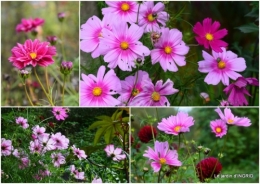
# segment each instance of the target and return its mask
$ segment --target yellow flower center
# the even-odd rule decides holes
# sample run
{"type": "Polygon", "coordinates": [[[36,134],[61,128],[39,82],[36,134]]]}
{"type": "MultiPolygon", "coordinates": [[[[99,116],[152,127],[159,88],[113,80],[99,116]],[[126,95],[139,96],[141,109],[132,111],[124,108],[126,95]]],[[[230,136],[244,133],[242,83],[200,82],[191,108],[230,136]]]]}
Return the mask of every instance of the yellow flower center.
{"type": "Polygon", "coordinates": [[[155,20],[155,16],[154,18],[151,12],[147,17],[148,21],[153,22],[155,20]]]}
{"type": "Polygon", "coordinates": [[[175,128],[174,126],[174,131],[177,132],[179,132],[181,128],[181,126],[176,126],[175,128]]]}
{"type": "Polygon", "coordinates": [[[219,69],[223,69],[227,66],[226,65],[224,61],[220,61],[219,63],[218,61],[218,67],[219,69]]]}
{"type": "Polygon", "coordinates": [[[172,48],[168,46],[167,45],[164,49],[164,50],[166,54],[170,54],[172,52],[172,48]]]}
{"type": "Polygon", "coordinates": [[[123,41],[122,43],[121,41],[120,47],[124,50],[128,49],[129,45],[127,42],[123,41]]]}
{"type": "Polygon", "coordinates": [[[213,39],[213,35],[209,33],[207,33],[206,36],[205,36],[208,41],[212,41],[213,39]]]}
{"type": "Polygon", "coordinates": [[[231,124],[235,121],[232,119],[228,119],[227,123],[228,122],[230,124],[231,124]]]}
{"type": "Polygon", "coordinates": [[[38,55],[34,52],[33,52],[29,54],[31,58],[31,59],[35,59],[37,56],[38,55]]]}
{"type": "Polygon", "coordinates": [[[128,11],[130,8],[129,4],[128,3],[124,3],[121,5],[121,9],[124,11],[128,11]]]}
{"type": "Polygon", "coordinates": [[[103,37],[102,34],[102,33],[101,31],[98,35],[99,39],[101,37],[103,37]]]}
{"type": "Polygon", "coordinates": [[[218,127],[215,129],[217,133],[223,132],[221,131],[223,130],[219,127],[218,127]]]}
{"type": "Polygon", "coordinates": [[[157,92],[153,92],[151,98],[152,96],[153,101],[158,102],[160,99],[160,94],[157,92]]]}
{"type": "Polygon", "coordinates": [[[140,92],[136,87],[132,92],[132,96],[135,96],[139,94],[140,92]]]}
{"type": "Polygon", "coordinates": [[[166,163],[166,159],[164,158],[160,158],[159,161],[161,165],[165,164],[166,163]]]}
{"type": "Polygon", "coordinates": [[[93,91],[92,92],[94,96],[100,96],[102,93],[102,89],[99,87],[94,87],[93,91]]]}

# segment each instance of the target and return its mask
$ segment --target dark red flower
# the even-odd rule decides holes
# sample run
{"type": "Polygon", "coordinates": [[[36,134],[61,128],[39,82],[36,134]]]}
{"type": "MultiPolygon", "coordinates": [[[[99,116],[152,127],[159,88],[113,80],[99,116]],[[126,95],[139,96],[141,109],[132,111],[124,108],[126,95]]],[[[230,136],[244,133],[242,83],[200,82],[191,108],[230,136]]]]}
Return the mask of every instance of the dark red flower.
{"type": "Polygon", "coordinates": [[[48,125],[53,128],[55,127],[53,126],[55,126],[53,122],[49,122],[48,125]]]}
{"type": "Polygon", "coordinates": [[[134,139],[132,135],[131,134],[130,140],[131,138],[131,144],[135,143],[134,142],[134,139]]]}
{"type": "Polygon", "coordinates": [[[142,127],[139,132],[138,135],[138,136],[141,141],[142,142],[147,143],[151,140],[153,139],[153,133],[155,138],[156,138],[157,134],[157,132],[155,128],[153,126],[151,129],[151,125],[147,125],[143,127],[142,127]]]}
{"type": "Polygon", "coordinates": [[[196,173],[201,182],[204,182],[206,178],[215,178],[215,176],[219,174],[222,169],[222,166],[218,159],[213,157],[209,157],[200,161],[196,166],[196,173]]]}

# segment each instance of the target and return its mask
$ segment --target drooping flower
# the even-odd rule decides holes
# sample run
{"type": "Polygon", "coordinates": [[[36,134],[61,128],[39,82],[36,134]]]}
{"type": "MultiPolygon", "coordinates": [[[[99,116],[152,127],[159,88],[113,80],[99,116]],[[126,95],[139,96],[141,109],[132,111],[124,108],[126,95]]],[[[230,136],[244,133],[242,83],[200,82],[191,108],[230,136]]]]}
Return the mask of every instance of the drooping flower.
{"type": "Polygon", "coordinates": [[[122,153],[122,149],[121,148],[117,148],[115,149],[114,145],[110,144],[109,146],[108,144],[104,150],[106,153],[108,157],[112,157],[113,160],[116,161],[124,160],[126,157],[126,155],[122,153]]]}
{"type": "Polygon", "coordinates": [[[199,162],[196,166],[196,173],[201,182],[205,182],[205,179],[213,178],[221,172],[222,168],[222,166],[220,162],[217,158],[211,157],[207,157],[199,162]]]}
{"type": "Polygon", "coordinates": [[[75,156],[77,156],[79,159],[80,161],[83,157],[83,159],[86,159],[87,155],[86,155],[84,150],[80,150],[80,149],[75,147],[75,145],[73,145],[72,148],[72,150],[75,156]]]}
{"type": "Polygon", "coordinates": [[[138,134],[138,136],[141,141],[141,142],[148,143],[151,139],[152,141],[153,137],[155,138],[157,137],[157,133],[156,128],[150,125],[147,125],[143,126],[140,130],[138,134]]]}
{"type": "Polygon", "coordinates": [[[212,25],[212,19],[210,18],[206,18],[203,20],[203,24],[202,24],[199,22],[196,23],[192,31],[198,35],[195,38],[200,45],[202,45],[207,49],[209,49],[209,47],[216,52],[222,52],[221,46],[222,47],[227,47],[228,45],[227,43],[221,40],[219,39],[221,39],[228,34],[228,31],[225,29],[218,30],[220,26],[220,24],[218,21],[214,21],[212,25]]]}
{"type": "Polygon", "coordinates": [[[102,8],[102,14],[104,15],[112,13],[113,15],[118,22],[127,22],[132,23],[136,22],[137,18],[138,5],[137,2],[131,1],[106,1],[106,4],[110,7],[105,8],[102,8]]]}
{"type": "Polygon", "coordinates": [[[46,21],[43,19],[39,18],[31,19],[33,18],[25,19],[24,18],[20,21],[22,22],[16,26],[16,32],[28,32],[33,31],[37,28],[36,27],[41,25],[46,21]]]}
{"type": "Polygon", "coordinates": [[[54,115],[57,120],[65,120],[68,116],[68,115],[66,111],[63,107],[54,107],[52,110],[53,115],[54,115]]]}
{"type": "Polygon", "coordinates": [[[160,24],[163,26],[165,26],[169,18],[169,15],[164,11],[165,7],[163,3],[161,2],[157,2],[154,6],[154,2],[152,1],[145,1],[147,2],[143,2],[140,6],[140,11],[139,9],[140,14],[139,15],[139,19],[138,24],[143,27],[144,27],[144,32],[156,32],[160,30],[160,24]]]}
{"type": "Polygon", "coordinates": [[[52,161],[55,167],[60,167],[61,164],[65,164],[66,163],[65,158],[61,153],[53,153],[52,152],[51,157],[53,160],[52,161]]]}
{"type": "Polygon", "coordinates": [[[112,69],[118,66],[121,70],[126,71],[132,71],[132,68],[135,68],[136,65],[134,61],[138,58],[141,58],[150,54],[150,50],[139,41],[138,40],[142,37],[144,29],[140,27],[135,24],[131,24],[129,28],[127,22],[117,22],[112,25],[113,32],[107,29],[103,29],[102,33],[103,37],[100,41],[99,49],[101,53],[104,53],[104,61],[108,63],[108,67],[112,69]]]}
{"type": "Polygon", "coordinates": [[[56,49],[54,46],[50,46],[49,42],[40,42],[40,41],[36,39],[33,41],[29,39],[25,41],[24,45],[17,43],[17,46],[13,47],[11,51],[12,55],[8,60],[14,64],[12,65],[16,67],[20,70],[29,65],[31,65],[35,67],[38,65],[44,67],[45,67],[54,63],[53,56],[56,55],[56,49]]]}
{"type": "Polygon", "coordinates": [[[27,129],[29,126],[28,122],[27,124],[27,119],[26,119],[22,117],[18,117],[17,119],[16,117],[16,124],[18,124],[22,126],[24,128],[22,129],[27,129]]]}
{"type": "Polygon", "coordinates": [[[75,178],[80,180],[84,180],[84,172],[80,172],[77,170],[76,169],[74,165],[71,165],[70,168],[71,173],[73,174],[75,178]]]}
{"type": "Polygon", "coordinates": [[[121,81],[122,90],[118,99],[121,101],[122,105],[127,105],[131,106],[132,104],[132,99],[136,96],[141,92],[143,91],[143,86],[144,81],[151,81],[150,77],[149,79],[149,75],[147,72],[140,70],[134,75],[136,76],[130,76],[126,77],[124,81],[121,81]]]}
{"type": "Polygon", "coordinates": [[[6,140],[5,138],[1,138],[1,156],[8,156],[10,155],[12,150],[13,150],[12,141],[10,140],[6,140]]]}
{"type": "Polygon", "coordinates": [[[80,81],[80,106],[115,106],[121,103],[120,102],[120,101],[114,98],[112,95],[114,95],[121,91],[121,86],[119,78],[118,78],[113,70],[108,71],[105,75],[105,70],[106,70],[105,66],[100,66],[99,71],[98,69],[97,77],[91,74],[88,75],[82,74],[82,81],[80,81]]]}
{"type": "Polygon", "coordinates": [[[151,52],[151,56],[152,64],[159,62],[163,70],[165,71],[169,70],[174,72],[178,71],[176,64],[179,66],[184,66],[186,65],[185,56],[188,52],[189,51],[189,47],[183,42],[182,37],[182,33],[177,29],[162,28],[161,31],[161,36],[157,43],[154,44],[154,48],[151,52]]]}
{"type": "Polygon", "coordinates": [[[179,133],[185,132],[189,132],[190,130],[189,128],[194,125],[194,122],[193,117],[189,116],[186,112],[178,112],[176,116],[171,116],[167,118],[163,118],[161,122],[159,123],[158,124],[157,128],[162,131],[163,131],[167,134],[179,135],[179,133]]]}
{"type": "Polygon", "coordinates": [[[215,120],[210,122],[210,126],[212,130],[212,132],[216,134],[216,137],[220,137],[221,138],[225,135],[227,134],[227,129],[228,129],[227,125],[223,120],[219,119],[215,120]]]}
{"type": "Polygon", "coordinates": [[[219,115],[221,119],[229,125],[242,126],[247,127],[251,125],[250,121],[251,120],[246,117],[241,117],[243,118],[235,116],[234,116],[230,109],[226,107],[224,110],[224,115],[223,113],[220,109],[220,108],[215,109],[215,110],[219,115]]]}
{"type": "Polygon", "coordinates": [[[162,80],[157,81],[155,85],[150,81],[144,81],[143,91],[139,93],[136,97],[134,97],[132,101],[132,105],[137,106],[169,106],[170,104],[168,100],[165,96],[167,95],[171,95],[178,92],[178,90],[172,87],[174,83],[169,79],[164,83],[164,85],[162,80]]]}
{"type": "Polygon", "coordinates": [[[226,94],[230,93],[228,99],[228,101],[231,105],[236,106],[248,105],[248,102],[245,96],[245,95],[250,96],[251,96],[247,90],[247,88],[246,90],[247,85],[259,86],[259,81],[255,78],[250,78],[238,77],[236,82],[232,83],[223,90],[226,94]]]}
{"type": "Polygon", "coordinates": [[[54,142],[54,147],[55,145],[56,149],[62,150],[63,149],[67,149],[69,144],[69,139],[67,138],[59,132],[55,134],[52,134],[50,139],[54,142]]]}
{"type": "Polygon", "coordinates": [[[99,178],[96,176],[92,181],[91,183],[103,183],[101,178],[99,178]]]}
{"type": "Polygon", "coordinates": [[[154,172],[158,172],[162,167],[163,165],[176,166],[181,166],[182,164],[178,159],[178,154],[176,150],[171,150],[169,149],[169,145],[167,141],[166,142],[162,142],[156,141],[155,144],[154,149],[148,147],[148,150],[145,150],[145,154],[143,154],[143,156],[148,158],[151,160],[153,160],[151,164],[152,169],[153,167],[154,172]]]}
{"type": "Polygon", "coordinates": [[[241,76],[241,75],[236,72],[241,72],[245,70],[246,68],[246,63],[244,58],[239,57],[234,53],[230,51],[226,51],[226,49],[222,48],[223,53],[217,53],[214,51],[212,51],[212,55],[211,55],[204,51],[202,51],[204,60],[198,62],[199,66],[198,70],[203,73],[208,73],[205,79],[203,80],[208,84],[217,85],[221,80],[224,85],[229,85],[229,78],[230,78],[234,80],[241,76]]]}

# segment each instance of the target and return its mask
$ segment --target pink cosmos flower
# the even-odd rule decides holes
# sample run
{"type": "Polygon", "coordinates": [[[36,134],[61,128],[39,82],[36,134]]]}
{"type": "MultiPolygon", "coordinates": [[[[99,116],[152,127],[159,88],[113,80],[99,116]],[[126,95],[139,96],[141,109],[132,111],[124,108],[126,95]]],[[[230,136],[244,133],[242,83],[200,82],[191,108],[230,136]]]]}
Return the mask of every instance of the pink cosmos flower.
{"type": "Polygon", "coordinates": [[[20,70],[29,65],[31,65],[35,67],[38,65],[44,67],[46,67],[54,63],[53,56],[56,55],[56,48],[52,46],[50,46],[49,42],[40,42],[40,41],[36,39],[33,41],[29,39],[25,41],[24,45],[17,43],[17,46],[13,47],[11,51],[12,55],[8,60],[14,64],[12,65],[16,67],[20,70]]]}
{"type": "Polygon", "coordinates": [[[251,96],[247,90],[246,88],[248,84],[249,85],[259,86],[259,81],[255,78],[248,78],[240,77],[236,79],[238,80],[228,86],[223,90],[226,94],[230,93],[228,99],[228,101],[231,105],[236,106],[248,105],[248,102],[245,96],[245,95],[250,96],[251,96]]]}
{"type": "Polygon", "coordinates": [[[59,132],[55,134],[52,134],[50,139],[54,142],[54,147],[55,145],[56,149],[62,150],[63,149],[67,149],[69,144],[69,139],[68,139],[63,135],[59,132]]]}
{"type": "Polygon", "coordinates": [[[212,19],[210,18],[205,18],[203,21],[203,25],[199,22],[196,23],[192,31],[198,35],[195,38],[199,44],[204,46],[207,49],[209,49],[209,47],[216,52],[222,52],[221,46],[222,47],[227,47],[228,45],[227,43],[221,40],[223,37],[227,35],[228,31],[225,29],[218,30],[220,26],[220,24],[218,21],[214,21],[212,25],[212,19]]]}
{"type": "Polygon", "coordinates": [[[212,51],[212,56],[207,53],[208,52],[202,51],[204,60],[200,61],[199,62],[199,68],[198,70],[203,73],[208,73],[208,74],[204,80],[207,84],[217,85],[221,80],[224,85],[229,85],[229,78],[235,80],[239,77],[242,76],[236,72],[241,72],[245,70],[246,68],[246,64],[244,58],[239,57],[234,53],[230,51],[226,51],[226,49],[222,48],[223,53],[217,53],[214,51],[212,51]]]}
{"type": "Polygon", "coordinates": [[[91,183],[103,183],[101,178],[99,178],[96,176],[91,183]]]}
{"type": "Polygon", "coordinates": [[[20,169],[26,169],[24,168],[29,167],[29,165],[30,161],[28,157],[24,157],[22,158],[21,158],[20,162],[21,160],[21,162],[19,166],[20,169]]]}
{"type": "Polygon", "coordinates": [[[33,141],[30,141],[30,145],[29,148],[31,153],[41,153],[42,149],[43,149],[41,144],[37,139],[33,141]]]}
{"type": "Polygon", "coordinates": [[[119,78],[118,78],[113,70],[108,71],[105,75],[105,70],[106,70],[105,66],[100,66],[99,71],[98,69],[97,77],[91,74],[89,75],[82,74],[82,80],[84,81],[80,81],[80,106],[114,106],[119,105],[120,101],[116,99],[111,95],[114,95],[121,91],[121,87],[119,78]]]}
{"type": "Polygon", "coordinates": [[[20,21],[22,22],[16,26],[16,31],[19,32],[28,32],[33,31],[37,28],[36,27],[41,25],[46,21],[43,19],[39,18],[31,19],[33,18],[25,19],[24,18],[20,21]]]}
{"type": "Polygon", "coordinates": [[[215,120],[210,122],[210,126],[212,130],[212,132],[216,134],[216,137],[220,137],[221,138],[225,135],[227,134],[227,129],[228,129],[227,125],[223,120],[219,119],[215,120]]]}
{"type": "Polygon", "coordinates": [[[65,164],[66,163],[65,158],[61,153],[53,153],[52,152],[51,157],[53,160],[52,161],[55,167],[60,167],[61,164],[65,164]]]}
{"type": "Polygon", "coordinates": [[[50,134],[44,133],[44,134],[38,137],[39,142],[41,143],[43,147],[43,151],[41,152],[45,153],[47,151],[56,150],[56,139],[54,138],[55,139],[50,138],[50,134]]]}
{"type": "Polygon", "coordinates": [[[166,24],[166,20],[167,22],[169,18],[169,14],[168,16],[167,12],[163,11],[165,8],[164,4],[160,2],[157,2],[155,6],[153,1],[145,1],[147,2],[143,2],[140,6],[140,11],[139,9],[140,14],[139,15],[139,19],[138,24],[143,27],[144,27],[144,32],[158,32],[160,29],[159,23],[160,24],[163,26],[167,25],[166,24]]]}
{"type": "Polygon", "coordinates": [[[70,168],[71,173],[73,174],[75,178],[80,180],[84,180],[84,172],[80,172],[77,170],[76,169],[74,165],[71,165],[70,168]]]}
{"type": "Polygon", "coordinates": [[[161,36],[157,43],[154,44],[154,48],[151,52],[151,56],[152,64],[159,62],[163,70],[165,71],[169,70],[174,72],[178,71],[176,64],[179,66],[184,66],[186,65],[185,56],[188,52],[189,51],[189,47],[183,42],[182,37],[182,33],[177,29],[162,28],[161,31],[161,36]]]}
{"type": "Polygon", "coordinates": [[[158,172],[161,168],[164,165],[177,166],[181,166],[182,164],[178,159],[178,155],[176,150],[171,150],[169,149],[169,145],[167,141],[166,142],[162,142],[156,141],[155,144],[154,149],[148,147],[148,150],[145,150],[145,154],[142,155],[154,161],[151,164],[152,169],[153,167],[154,172],[158,172]]]}
{"type": "Polygon", "coordinates": [[[151,78],[150,80],[149,75],[147,72],[140,70],[136,72],[135,76],[130,76],[126,77],[124,81],[121,81],[122,90],[118,99],[120,100],[122,105],[127,105],[131,106],[132,104],[132,99],[143,91],[144,81],[150,81],[151,83],[151,78]]]}
{"type": "Polygon", "coordinates": [[[105,149],[104,149],[108,157],[112,157],[113,160],[116,161],[124,160],[126,157],[126,155],[124,154],[120,154],[122,153],[122,149],[120,148],[116,148],[115,150],[114,145],[110,144],[111,145],[107,145],[105,149]]]}
{"type": "Polygon", "coordinates": [[[37,125],[32,128],[33,132],[33,135],[37,136],[35,137],[37,138],[44,135],[45,131],[45,128],[43,127],[39,127],[39,125],[37,125]]]}
{"type": "Polygon", "coordinates": [[[113,32],[107,29],[103,29],[103,37],[100,41],[100,52],[104,54],[104,61],[108,63],[108,67],[112,69],[118,66],[121,70],[126,71],[132,71],[132,68],[135,68],[135,62],[134,62],[137,58],[141,58],[150,54],[150,50],[139,41],[138,40],[142,37],[144,29],[140,27],[135,24],[131,24],[129,28],[126,22],[122,22],[118,21],[118,22],[112,25],[113,32]]]}
{"type": "Polygon", "coordinates": [[[180,135],[178,134],[184,132],[188,132],[190,131],[189,128],[194,125],[194,122],[193,117],[189,116],[188,115],[187,113],[183,112],[178,112],[176,116],[171,116],[168,118],[163,118],[161,122],[159,123],[158,124],[157,128],[162,131],[163,131],[167,134],[180,135]]]}
{"type": "Polygon", "coordinates": [[[106,1],[106,4],[110,7],[104,8],[102,9],[102,13],[103,15],[110,14],[110,13],[114,15],[116,20],[118,20],[118,22],[127,22],[132,23],[136,22],[137,18],[137,14],[138,6],[137,2],[131,1],[106,1]]]}
{"type": "Polygon", "coordinates": [[[251,125],[250,121],[251,120],[245,117],[239,118],[241,117],[234,116],[230,109],[226,107],[224,110],[224,115],[222,112],[220,109],[220,108],[215,109],[215,110],[219,115],[221,119],[229,125],[242,126],[247,127],[251,125]]]}
{"type": "Polygon", "coordinates": [[[86,159],[87,155],[86,155],[84,150],[80,150],[80,149],[75,147],[75,145],[73,145],[72,148],[74,155],[78,157],[80,161],[83,157],[83,159],[86,159]]]}
{"type": "Polygon", "coordinates": [[[165,96],[167,95],[171,95],[178,92],[178,90],[172,87],[174,83],[169,79],[164,83],[164,85],[162,80],[157,81],[155,85],[150,81],[144,81],[143,91],[139,93],[136,97],[134,97],[132,101],[132,105],[139,106],[169,106],[170,104],[168,100],[165,96]]]}
{"type": "Polygon", "coordinates": [[[8,156],[10,155],[12,150],[13,150],[12,141],[10,140],[6,140],[5,138],[1,138],[1,156],[8,156]]]}
{"type": "Polygon", "coordinates": [[[22,129],[27,129],[29,126],[28,122],[27,124],[27,119],[26,119],[22,117],[18,117],[17,119],[16,117],[16,124],[18,124],[22,126],[24,128],[22,129]]]}
{"type": "Polygon", "coordinates": [[[57,120],[65,120],[68,116],[68,115],[66,111],[63,107],[54,107],[52,110],[53,115],[54,115],[57,120]]]}

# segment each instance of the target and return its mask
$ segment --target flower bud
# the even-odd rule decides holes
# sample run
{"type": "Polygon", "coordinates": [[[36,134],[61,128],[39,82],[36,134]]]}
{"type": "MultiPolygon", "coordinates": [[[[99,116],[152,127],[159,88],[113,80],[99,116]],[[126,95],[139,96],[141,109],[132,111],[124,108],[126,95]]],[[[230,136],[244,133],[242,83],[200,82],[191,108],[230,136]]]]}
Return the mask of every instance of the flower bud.
{"type": "Polygon", "coordinates": [[[144,172],[148,172],[149,169],[146,167],[144,167],[143,170],[144,172]]]}
{"type": "Polygon", "coordinates": [[[63,21],[66,15],[64,12],[62,12],[58,13],[57,17],[58,15],[58,19],[61,23],[63,21]]]}
{"type": "Polygon", "coordinates": [[[25,70],[20,70],[20,73],[19,74],[23,81],[24,83],[25,81],[28,77],[29,77],[31,73],[29,71],[25,70]]]}
{"type": "Polygon", "coordinates": [[[223,158],[224,157],[223,153],[219,153],[218,156],[219,158],[223,158]]]}
{"type": "Polygon", "coordinates": [[[208,155],[211,150],[212,149],[206,148],[204,150],[204,154],[207,155],[208,155]]]}
{"type": "Polygon", "coordinates": [[[50,42],[52,46],[56,44],[57,40],[57,37],[55,36],[47,36],[46,38],[48,42],[50,42]]]}
{"type": "Polygon", "coordinates": [[[198,151],[201,151],[203,148],[203,146],[199,146],[197,147],[198,151]]]}
{"type": "Polygon", "coordinates": [[[71,72],[73,67],[73,63],[70,61],[63,61],[60,66],[60,70],[62,74],[67,75],[71,73],[69,72],[71,72]]]}

